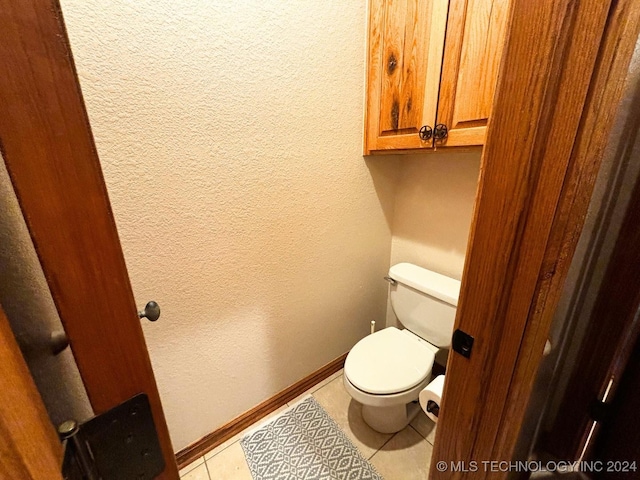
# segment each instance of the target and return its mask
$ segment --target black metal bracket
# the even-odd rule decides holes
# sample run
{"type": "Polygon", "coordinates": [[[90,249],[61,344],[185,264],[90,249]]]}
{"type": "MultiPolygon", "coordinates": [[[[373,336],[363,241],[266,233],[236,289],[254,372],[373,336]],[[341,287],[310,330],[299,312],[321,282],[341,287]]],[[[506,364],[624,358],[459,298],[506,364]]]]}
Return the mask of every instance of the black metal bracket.
{"type": "Polygon", "coordinates": [[[106,412],[95,417],[80,426],[74,421],[64,422],[58,429],[64,445],[65,453],[62,473],[65,480],[152,480],[164,471],[165,465],[147,394],[138,394],[129,400],[106,412]]]}

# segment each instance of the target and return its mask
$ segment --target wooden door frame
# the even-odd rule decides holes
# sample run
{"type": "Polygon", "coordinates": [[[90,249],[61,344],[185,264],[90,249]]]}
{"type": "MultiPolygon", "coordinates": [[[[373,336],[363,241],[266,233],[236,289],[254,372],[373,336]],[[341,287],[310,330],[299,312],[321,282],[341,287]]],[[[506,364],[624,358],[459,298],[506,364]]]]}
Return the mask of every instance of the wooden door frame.
{"type": "Polygon", "coordinates": [[[635,319],[640,306],[640,278],[637,267],[640,263],[640,181],[636,181],[615,246],[610,259],[589,320],[589,326],[552,429],[547,434],[542,447],[558,458],[573,461],[578,460],[591,437],[585,459],[589,458],[590,450],[600,425],[590,434],[593,423],[590,412],[592,402],[603,399],[607,395],[606,403],[611,405],[640,332],[640,324],[635,319]]]}
{"type": "Polygon", "coordinates": [[[177,466],[137,311],[118,235],[64,25],[59,3],[55,0],[0,0],[0,21],[2,28],[0,55],[6,66],[0,78],[0,148],[37,253],[94,411],[99,414],[142,392],[148,394],[166,465],[165,471],[158,478],[165,480],[178,479],[177,466]]]}
{"type": "Polygon", "coordinates": [[[3,393],[0,397],[0,479],[39,479],[62,480],[61,470],[62,460],[62,447],[55,430],[50,422],[46,409],[16,341],[4,311],[0,305],[0,363],[2,370],[0,377],[0,389],[3,393]]]}
{"type": "Polygon", "coordinates": [[[431,479],[507,478],[509,471],[491,471],[482,461],[511,461],[517,439],[555,308],[577,243],[640,26],[637,1],[513,0],[494,106],[481,166],[481,174],[455,326],[476,338],[470,359],[454,353],[449,358],[444,396],[431,465],[431,479]],[[479,472],[451,472],[451,462],[478,462],[479,472]]]}

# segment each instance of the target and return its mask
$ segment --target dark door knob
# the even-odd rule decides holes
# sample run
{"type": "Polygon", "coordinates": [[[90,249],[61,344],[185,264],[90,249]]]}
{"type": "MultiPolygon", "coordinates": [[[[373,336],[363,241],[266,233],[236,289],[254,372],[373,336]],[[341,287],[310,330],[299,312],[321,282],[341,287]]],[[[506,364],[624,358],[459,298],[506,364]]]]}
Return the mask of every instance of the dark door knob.
{"type": "Polygon", "coordinates": [[[158,304],[154,301],[149,301],[146,305],[144,310],[138,311],[139,319],[146,318],[150,321],[154,322],[158,320],[160,316],[160,308],[158,304]]]}
{"type": "Polygon", "coordinates": [[[431,139],[433,135],[433,129],[429,125],[425,125],[420,128],[419,132],[419,136],[421,140],[426,141],[431,139]]]}
{"type": "Polygon", "coordinates": [[[446,125],[442,124],[437,124],[434,130],[433,135],[436,141],[442,140],[446,138],[448,134],[448,129],[446,125]]]}

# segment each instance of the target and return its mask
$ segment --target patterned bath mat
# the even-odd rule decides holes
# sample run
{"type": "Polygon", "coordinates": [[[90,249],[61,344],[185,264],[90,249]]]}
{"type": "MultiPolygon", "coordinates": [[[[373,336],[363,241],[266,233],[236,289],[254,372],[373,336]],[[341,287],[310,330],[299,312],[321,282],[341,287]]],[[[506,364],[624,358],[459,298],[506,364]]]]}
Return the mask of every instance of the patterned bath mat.
{"type": "Polygon", "coordinates": [[[254,480],[362,480],[366,479],[383,480],[374,468],[360,453],[339,427],[314,398],[310,397],[283,413],[260,428],[242,438],[241,444],[254,480]]]}

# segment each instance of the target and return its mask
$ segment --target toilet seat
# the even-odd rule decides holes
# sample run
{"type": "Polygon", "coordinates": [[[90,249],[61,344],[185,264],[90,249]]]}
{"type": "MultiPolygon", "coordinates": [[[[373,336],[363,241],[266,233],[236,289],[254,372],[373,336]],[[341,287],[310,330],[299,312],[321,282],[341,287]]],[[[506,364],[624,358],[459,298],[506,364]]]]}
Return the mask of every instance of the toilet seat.
{"type": "Polygon", "coordinates": [[[389,327],[363,338],[350,351],[345,362],[344,371],[345,376],[354,387],[368,394],[381,395],[395,394],[409,390],[426,380],[431,372],[435,357],[434,347],[410,332],[393,327],[389,327]]]}

